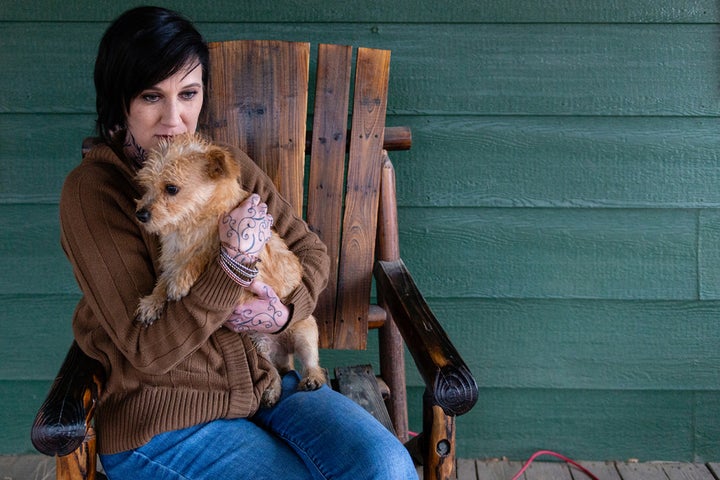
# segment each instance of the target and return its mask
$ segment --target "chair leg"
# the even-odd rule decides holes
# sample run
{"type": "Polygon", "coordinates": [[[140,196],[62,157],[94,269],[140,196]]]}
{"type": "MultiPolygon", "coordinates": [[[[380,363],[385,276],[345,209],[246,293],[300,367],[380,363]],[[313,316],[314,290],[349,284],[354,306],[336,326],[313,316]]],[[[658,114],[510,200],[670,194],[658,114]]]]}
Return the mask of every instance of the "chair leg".
{"type": "Polygon", "coordinates": [[[392,421],[398,439],[404,443],[408,441],[408,421],[404,348],[403,340],[397,327],[389,317],[385,324],[379,331],[380,369],[381,376],[390,388],[390,397],[386,403],[386,406],[392,421]]]}
{"type": "Polygon", "coordinates": [[[89,428],[86,438],[82,445],[69,455],[56,457],[56,476],[57,480],[96,480],[96,461],[96,440],[94,430],[89,428]]]}
{"type": "Polygon", "coordinates": [[[455,473],[455,417],[446,415],[440,407],[434,404],[431,394],[426,391],[423,400],[423,418],[424,450],[423,480],[449,480],[455,473]]]}

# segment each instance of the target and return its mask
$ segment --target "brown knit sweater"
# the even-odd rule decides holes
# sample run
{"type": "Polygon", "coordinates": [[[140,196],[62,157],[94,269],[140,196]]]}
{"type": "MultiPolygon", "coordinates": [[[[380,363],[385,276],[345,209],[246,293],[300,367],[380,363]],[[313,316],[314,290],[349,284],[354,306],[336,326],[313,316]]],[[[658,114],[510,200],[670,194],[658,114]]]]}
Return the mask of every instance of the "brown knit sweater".
{"type": "MultiPolygon", "coordinates": [[[[248,338],[224,328],[223,324],[231,312],[240,289],[215,262],[205,271],[185,298],[168,304],[163,316],[147,329],[133,321],[139,298],[152,292],[158,273],[159,244],[157,238],[146,233],[135,219],[135,199],[140,197],[130,162],[120,157],[108,145],[99,145],[91,150],[66,179],[60,201],[61,242],[83,294],[75,312],[73,324],[75,338],[84,352],[103,363],[108,379],[97,409],[98,445],[99,453],[110,454],[141,446],[156,434],[220,418],[248,417],[257,410],[260,396],[268,382],[266,362],[257,356],[248,338]]],[[[304,268],[304,282],[283,303],[293,306],[293,317],[303,318],[312,313],[318,295],[326,283],[329,263],[324,245],[293,212],[291,206],[278,194],[269,178],[243,153],[235,148],[234,153],[241,165],[243,189],[260,194],[273,216],[275,229],[301,261],[304,268]]]]}

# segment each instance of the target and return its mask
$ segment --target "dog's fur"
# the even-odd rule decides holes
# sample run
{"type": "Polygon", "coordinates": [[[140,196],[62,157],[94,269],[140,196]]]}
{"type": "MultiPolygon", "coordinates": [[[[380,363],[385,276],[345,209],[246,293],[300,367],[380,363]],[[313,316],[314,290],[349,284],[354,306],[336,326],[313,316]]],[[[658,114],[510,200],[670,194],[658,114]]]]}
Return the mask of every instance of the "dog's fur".
{"type": "MultiPolygon", "coordinates": [[[[146,326],[151,325],[161,314],[167,300],[178,300],[186,295],[198,277],[210,262],[217,261],[219,246],[218,222],[222,214],[230,211],[250,195],[239,183],[240,167],[229,151],[211,143],[196,135],[181,135],[170,141],[164,141],[150,153],[142,169],[138,172],[137,179],[144,192],[143,197],[137,201],[138,217],[148,232],[158,234],[161,242],[160,275],[152,293],[141,299],[136,315],[137,320],[146,326]]],[[[282,374],[294,368],[293,353],[297,355],[303,366],[302,378],[299,388],[306,390],[318,389],[325,381],[324,371],[319,364],[318,333],[316,319],[311,316],[304,319],[294,319],[286,330],[277,335],[251,334],[259,353],[268,357],[282,374]]],[[[269,241],[260,253],[257,278],[271,286],[280,298],[284,298],[300,284],[302,272],[301,263],[274,231],[269,241]]],[[[262,404],[268,407],[276,402],[280,394],[280,377],[278,371],[273,371],[271,385],[263,395],[262,404]]],[[[237,301],[238,306],[251,299],[252,294],[243,289],[243,294],[237,301]]]]}

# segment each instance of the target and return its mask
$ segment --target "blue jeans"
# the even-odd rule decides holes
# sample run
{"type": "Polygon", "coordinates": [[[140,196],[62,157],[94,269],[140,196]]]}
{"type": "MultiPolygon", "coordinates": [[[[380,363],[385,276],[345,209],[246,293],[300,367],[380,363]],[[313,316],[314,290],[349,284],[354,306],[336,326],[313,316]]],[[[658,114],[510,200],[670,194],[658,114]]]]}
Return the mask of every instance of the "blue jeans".
{"type": "Polygon", "coordinates": [[[218,420],[184,429],[160,434],[152,438],[150,442],[136,449],[111,455],[101,455],[100,459],[109,479],[195,480],[206,479],[299,479],[398,480],[417,479],[416,470],[404,446],[385,428],[357,404],[326,386],[311,392],[296,391],[299,379],[295,371],[284,376],[281,400],[272,408],[260,410],[252,419],[218,420]]]}

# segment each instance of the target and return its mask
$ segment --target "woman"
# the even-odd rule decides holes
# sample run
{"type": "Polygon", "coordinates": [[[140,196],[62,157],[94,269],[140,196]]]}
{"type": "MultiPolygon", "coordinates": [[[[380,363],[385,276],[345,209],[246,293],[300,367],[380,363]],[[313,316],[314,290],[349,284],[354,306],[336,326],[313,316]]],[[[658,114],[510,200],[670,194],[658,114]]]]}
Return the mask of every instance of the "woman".
{"type": "Polygon", "coordinates": [[[417,477],[405,448],[364,410],[325,386],[313,392],[296,392],[298,377],[293,373],[284,376],[282,399],[271,409],[259,409],[259,400],[267,384],[270,365],[257,356],[244,331],[261,329],[274,334],[293,320],[310,314],[327,278],[328,260],[324,246],[276,191],[268,177],[242,152],[234,150],[243,170],[243,188],[256,194],[228,214],[233,222],[218,222],[225,253],[251,268],[273,225],[300,259],[304,269],[303,284],[286,298],[277,299],[274,292],[256,283],[235,282],[216,261],[210,264],[184,299],[168,303],[161,318],[146,329],[133,320],[139,298],[149,293],[157,281],[158,239],[144,232],[135,219],[135,199],[141,196],[133,177],[147,153],[160,139],[196,130],[207,84],[208,54],[206,43],[188,20],[169,10],[143,6],[121,15],[109,28],[100,43],[95,70],[98,132],[103,142],[92,149],[66,179],[60,200],[61,240],[83,294],[73,320],[74,336],[84,352],[103,363],[107,374],[106,389],[97,408],[98,447],[105,470],[110,479],[296,478],[401,479],[417,477]],[[241,288],[250,288],[258,297],[245,306],[232,304],[241,288]],[[253,322],[254,316],[272,309],[276,324],[253,322]],[[242,223],[249,235],[233,235],[226,225],[242,223]]]}

